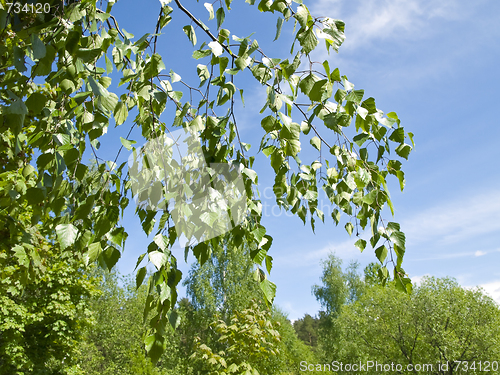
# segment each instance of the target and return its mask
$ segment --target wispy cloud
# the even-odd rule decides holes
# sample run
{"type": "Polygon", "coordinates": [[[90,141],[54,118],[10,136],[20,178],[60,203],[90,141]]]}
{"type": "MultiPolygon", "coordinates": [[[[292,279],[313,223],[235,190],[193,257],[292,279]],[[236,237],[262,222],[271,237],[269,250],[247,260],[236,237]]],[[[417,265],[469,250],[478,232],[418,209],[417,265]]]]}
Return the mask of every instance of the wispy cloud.
{"type": "Polygon", "coordinates": [[[338,257],[346,261],[352,260],[358,260],[364,257],[370,261],[374,261],[373,254],[368,251],[362,253],[354,246],[355,238],[337,243],[331,243],[319,249],[305,252],[301,249],[284,255],[274,255],[275,261],[283,266],[301,268],[307,267],[310,268],[321,268],[321,261],[326,259],[331,252],[338,257]]]}
{"type": "MultiPolygon", "coordinates": [[[[498,191],[492,191],[479,194],[469,198],[456,198],[455,200],[444,203],[423,211],[405,220],[402,220],[402,229],[406,232],[408,244],[415,245],[427,242],[432,242],[438,245],[448,245],[457,243],[464,240],[488,234],[496,233],[500,233],[500,201],[498,198],[498,191]]],[[[487,254],[483,251],[470,253],[477,256],[487,254]]]]}
{"type": "MultiPolygon", "coordinates": [[[[456,259],[454,258],[480,257],[500,252],[499,248],[487,248],[457,251],[461,246],[454,246],[465,241],[469,241],[500,233],[500,200],[498,200],[498,193],[493,191],[480,194],[468,199],[460,199],[452,200],[422,211],[401,220],[401,228],[405,232],[407,240],[407,248],[429,249],[430,252],[422,251],[418,253],[423,255],[418,258],[408,254],[412,261],[456,259]],[[453,245],[453,253],[447,250],[453,245]],[[434,250],[440,248],[439,254],[434,250]]],[[[312,249],[304,252],[302,248],[280,255],[275,255],[275,263],[284,264],[290,267],[300,267],[319,268],[321,259],[326,259],[329,253],[334,253],[339,257],[346,260],[352,259],[374,261],[373,252],[368,247],[362,254],[354,245],[355,237],[341,242],[331,242],[318,249],[312,249]]],[[[364,232],[363,238],[367,239],[368,235],[364,232]]]]}
{"type": "Polygon", "coordinates": [[[334,18],[343,19],[346,23],[346,40],[344,48],[353,48],[376,40],[394,37],[408,39],[420,38],[427,35],[432,31],[427,27],[430,20],[434,18],[449,20],[467,17],[473,7],[470,3],[462,2],[458,0],[444,0],[437,2],[429,0],[385,0],[381,1],[363,0],[352,2],[337,0],[318,0],[311,9],[316,14],[324,14],[334,18]]]}

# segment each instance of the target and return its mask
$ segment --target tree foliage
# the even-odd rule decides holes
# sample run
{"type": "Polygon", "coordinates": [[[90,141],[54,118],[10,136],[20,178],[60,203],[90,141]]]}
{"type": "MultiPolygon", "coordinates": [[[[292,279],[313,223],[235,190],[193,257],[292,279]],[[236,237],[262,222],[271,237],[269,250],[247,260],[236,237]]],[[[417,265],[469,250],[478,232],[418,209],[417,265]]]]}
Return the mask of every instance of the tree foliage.
{"type": "Polygon", "coordinates": [[[222,320],[214,323],[215,330],[223,347],[218,353],[214,353],[212,349],[200,342],[194,355],[201,356],[211,367],[210,375],[235,373],[256,375],[263,374],[273,374],[281,372],[279,357],[280,353],[279,349],[280,335],[272,321],[270,311],[263,310],[255,301],[249,308],[236,312],[231,316],[229,324],[222,320]]]}
{"type": "MultiPolygon", "coordinates": [[[[141,154],[130,134],[136,127],[148,142],[175,129],[193,129],[199,137],[205,160],[232,168],[243,177],[246,215],[228,232],[207,240],[188,223],[197,219],[212,227],[217,217],[228,214],[222,206],[198,218],[188,209],[183,210],[185,227],[201,241],[186,247],[203,264],[215,250],[248,246],[252,260],[259,265],[256,274],[266,301],[273,301],[275,288],[266,275],[271,270],[272,258],[268,253],[273,239],[261,223],[262,207],[257,192],[258,177],[253,168],[254,156],[249,153],[249,145],[240,138],[234,107],[238,94],[244,95],[237,80],[247,72],[261,85],[266,94],[262,110],[260,150],[268,157],[275,174],[274,190],[277,204],[314,226],[317,218],[324,221],[324,214],[318,207],[318,190],[323,188],[333,206],[332,219],[339,225],[341,212],[349,217],[344,229],[350,234],[371,227],[370,243],[382,265],[382,278],[388,278],[387,264],[392,262],[397,286],[410,291],[411,284],[401,267],[405,249],[405,237],[398,224],[383,220],[381,214],[386,205],[394,212],[387,184],[388,175],[394,175],[403,189],[405,180],[401,162],[389,154],[392,148],[397,157],[407,159],[413,144],[412,133],[406,133],[395,112],[385,114],[376,107],[374,98],[367,97],[326,60],[321,63],[312,62],[314,50],[323,38],[327,50],[338,50],[344,39],[344,22],[326,17],[313,17],[305,4],[295,4],[280,0],[255,2],[246,0],[260,11],[274,14],[277,20],[276,40],[285,28],[293,33],[293,43],[290,56],[274,57],[266,53],[255,39],[235,36],[238,32],[224,28],[230,16],[231,0],[213,5],[205,4],[209,14],[206,24],[178,0],[160,2],[157,22],[150,32],[138,38],[120,28],[113,14],[114,1],[81,0],[64,6],[64,2],[54,1],[48,14],[18,13],[3,2],[0,11],[0,122],[2,138],[2,158],[17,169],[2,170],[2,216],[10,223],[15,222],[16,210],[25,209],[32,213],[26,232],[37,225],[42,236],[55,240],[61,251],[71,251],[91,263],[96,261],[111,270],[120,257],[127,234],[118,220],[129,203],[128,193],[136,185],[124,166],[115,164],[123,148],[141,154]],[[158,42],[168,37],[177,21],[188,24],[182,28],[194,48],[192,56],[198,63],[194,81],[186,81],[165,66],[166,58],[159,53],[158,42]],[[122,147],[113,160],[104,160],[98,156],[102,137],[113,124],[124,127],[122,147]],[[306,148],[317,151],[317,157],[310,163],[300,160],[300,151],[306,148]],[[90,168],[84,157],[86,149],[95,157],[96,169],[90,168]],[[113,89],[110,74],[114,73],[123,89],[113,89]],[[189,92],[189,100],[184,97],[181,85],[189,92]],[[294,23],[294,30],[285,26],[294,23]]],[[[165,327],[169,322],[175,326],[178,318],[172,311],[177,299],[176,287],[181,279],[176,257],[171,253],[172,246],[182,235],[169,208],[152,209],[162,198],[153,182],[135,195],[148,205],[139,205],[136,211],[145,233],[154,237],[139,259],[138,264],[145,258],[157,268],[148,281],[144,315],[154,312],[144,344],[153,358],[159,358],[165,346],[165,327]]],[[[21,236],[17,240],[18,255],[13,258],[19,265],[32,264],[42,272],[30,238],[21,236]]],[[[180,191],[187,200],[193,197],[189,184],[181,184],[180,191]]],[[[136,281],[141,284],[146,274],[146,268],[139,268],[136,281]]],[[[163,188],[169,184],[164,172],[157,171],[163,188]]],[[[367,241],[360,239],[355,244],[362,251],[367,245],[367,241]]],[[[200,195],[210,192],[208,183],[200,195]]]]}
{"type": "MultiPolygon", "coordinates": [[[[452,279],[426,278],[411,296],[405,295],[391,287],[387,288],[375,287],[369,289],[358,302],[346,307],[339,320],[342,331],[339,358],[358,361],[378,359],[379,363],[422,364],[434,364],[435,368],[433,373],[439,374],[460,373],[464,368],[459,369],[461,363],[466,361],[470,364],[488,361],[498,357],[500,331],[498,323],[500,318],[500,310],[497,304],[484,294],[480,289],[468,290],[460,286],[452,279]],[[437,370],[437,363],[448,363],[448,370],[437,370]]],[[[481,373],[478,368],[467,370],[473,373],[481,373]]]]}
{"type": "Polygon", "coordinates": [[[298,338],[302,340],[305,344],[313,348],[317,347],[318,335],[319,323],[319,319],[311,317],[309,314],[305,314],[303,318],[294,321],[293,326],[297,334],[298,338]]]}
{"type": "MultiPolygon", "coordinates": [[[[366,267],[364,281],[358,274],[356,284],[351,281],[356,272],[343,272],[338,259],[331,255],[324,264],[323,286],[314,288],[317,297],[325,309],[321,314],[319,337],[319,354],[324,363],[335,361],[346,363],[366,363],[370,361],[387,364],[413,365],[432,364],[435,368],[428,373],[439,374],[453,374],[465,371],[465,367],[458,368],[465,363],[478,366],[467,370],[472,373],[481,373],[477,363],[486,361],[491,364],[498,355],[500,307],[479,288],[472,290],[461,287],[455,280],[448,278],[439,279],[431,277],[424,278],[410,295],[403,293],[396,288],[394,280],[384,285],[374,282],[373,275],[378,272],[379,266],[372,264],[366,267]],[[354,300],[348,298],[347,285],[359,285],[351,295],[357,296],[354,300]],[[439,363],[449,366],[437,368],[439,363]]],[[[380,373],[380,369],[368,368],[367,373],[380,373]]]]}

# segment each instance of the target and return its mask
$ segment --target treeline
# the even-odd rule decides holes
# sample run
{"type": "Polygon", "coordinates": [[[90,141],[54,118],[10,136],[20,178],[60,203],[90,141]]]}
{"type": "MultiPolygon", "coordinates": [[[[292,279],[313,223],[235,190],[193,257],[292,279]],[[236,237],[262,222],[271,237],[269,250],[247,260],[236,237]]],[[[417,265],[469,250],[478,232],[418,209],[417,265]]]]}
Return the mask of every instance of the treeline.
{"type": "Polygon", "coordinates": [[[381,266],[374,263],[365,268],[361,276],[357,262],[352,262],[343,270],[341,260],[331,254],[323,264],[322,284],[313,286],[313,292],[323,308],[314,318],[308,315],[293,323],[298,335],[314,352],[319,362],[312,365],[304,360],[299,369],[332,370],[336,370],[340,373],[356,373],[377,374],[384,373],[453,374],[466,373],[473,374],[500,373],[500,310],[498,305],[479,288],[473,290],[461,287],[454,279],[426,277],[407,295],[397,290],[393,282],[381,285],[377,276],[381,266]]]}
{"type": "MultiPolygon", "coordinates": [[[[252,264],[248,255],[236,250],[215,254],[202,266],[194,265],[185,281],[188,298],[181,299],[173,311],[179,326],[165,332],[165,352],[154,366],[145,355],[143,346],[145,322],[142,311],[147,296],[145,284],[136,289],[136,281],[129,277],[122,278],[115,273],[103,274],[101,288],[102,294],[90,302],[96,323],[85,330],[84,339],[78,351],[76,364],[83,373],[91,375],[131,375],[226,374],[296,374],[301,358],[315,362],[315,356],[308,346],[298,339],[292,325],[284,313],[277,308],[268,309],[264,303],[259,286],[252,278],[252,264]]],[[[146,319],[155,319],[149,315],[146,319]]]]}
{"type": "Polygon", "coordinates": [[[410,364],[417,374],[453,374],[463,372],[465,365],[468,373],[497,373],[500,359],[500,311],[498,305],[480,290],[465,289],[451,279],[425,278],[409,296],[397,290],[391,281],[382,286],[377,276],[380,266],[372,263],[362,271],[354,261],[344,268],[340,259],[331,254],[323,263],[323,272],[320,283],[311,289],[323,308],[313,316],[307,314],[292,324],[278,307],[269,308],[264,304],[260,289],[254,281],[252,264],[243,250],[225,251],[214,254],[204,265],[194,265],[184,281],[188,296],[180,300],[169,318],[175,328],[165,330],[162,344],[165,351],[154,365],[146,356],[143,343],[150,344],[145,330],[147,320],[159,317],[142,315],[147,296],[147,285],[137,285],[135,279],[105,272],[97,268],[90,272],[75,268],[75,263],[54,263],[45,284],[34,287],[16,300],[19,319],[17,331],[8,328],[9,319],[3,323],[0,338],[0,368],[3,374],[173,375],[184,374],[239,374],[284,375],[310,373],[404,373],[410,364]],[[367,363],[376,363],[393,367],[352,368],[367,363]],[[418,367],[430,363],[433,367],[418,367]]]}

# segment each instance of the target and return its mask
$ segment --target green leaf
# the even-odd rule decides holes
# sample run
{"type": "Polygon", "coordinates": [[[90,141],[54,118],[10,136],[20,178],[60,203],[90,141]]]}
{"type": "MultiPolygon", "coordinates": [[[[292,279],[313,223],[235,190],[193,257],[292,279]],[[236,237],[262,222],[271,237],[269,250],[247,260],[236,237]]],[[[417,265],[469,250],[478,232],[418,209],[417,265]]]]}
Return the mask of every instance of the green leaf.
{"type": "Polygon", "coordinates": [[[46,103],[48,99],[46,96],[40,93],[36,92],[35,92],[30,95],[26,101],[26,105],[29,110],[36,114],[40,113],[45,106],[46,103]]]}
{"type": "Polygon", "coordinates": [[[112,73],[113,69],[113,64],[111,60],[109,59],[107,55],[105,55],[106,71],[107,75],[108,74],[112,73]]]}
{"type": "Polygon", "coordinates": [[[172,310],[167,313],[167,314],[169,322],[171,326],[174,330],[178,328],[178,327],[181,322],[181,317],[176,311],[172,310]]]}
{"type": "Polygon", "coordinates": [[[126,103],[120,101],[117,105],[114,112],[115,121],[117,126],[118,126],[124,123],[128,116],[128,111],[126,103]]]}
{"type": "Polygon", "coordinates": [[[142,267],[137,271],[136,278],[136,289],[140,289],[139,288],[143,283],[144,280],[147,273],[147,271],[146,267],[142,267]]]}
{"type": "Polygon", "coordinates": [[[15,99],[10,106],[5,109],[5,113],[12,114],[22,115],[23,117],[28,114],[28,109],[26,105],[22,100],[18,99],[15,99]]]}
{"type": "Polygon", "coordinates": [[[154,53],[146,64],[146,65],[144,69],[144,79],[147,80],[157,76],[161,71],[165,69],[165,66],[160,55],[156,53],[154,53]]]}
{"type": "Polygon", "coordinates": [[[84,63],[91,63],[93,62],[100,57],[102,53],[102,49],[100,48],[95,48],[91,49],[85,48],[80,48],[76,50],[76,55],[79,59],[83,60],[84,63]]]}
{"type": "Polygon", "coordinates": [[[193,45],[194,47],[196,44],[197,40],[196,36],[195,31],[192,25],[186,25],[188,26],[184,26],[183,29],[185,33],[186,34],[193,45]]]}
{"type": "Polygon", "coordinates": [[[193,58],[198,60],[199,59],[209,56],[211,54],[211,50],[203,50],[199,49],[199,50],[194,51],[192,55],[193,58]]]}
{"type": "Polygon", "coordinates": [[[24,267],[27,268],[29,267],[30,261],[27,255],[25,250],[22,246],[18,245],[17,245],[12,248],[13,252],[14,250],[14,255],[17,259],[18,263],[19,264],[24,267]]]}
{"type": "Polygon", "coordinates": [[[321,147],[321,141],[318,137],[314,136],[310,141],[311,145],[319,151],[320,151],[321,147]]]}
{"type": "Polygon", "coordinates": [[[336,68],[330,75],[330,79],[334,82],[340,82],[341,80],[340,72],[338,68],[336,68]]]}
{"type": "Polygon", "coordinates": [[[158,333],[146,337],[145,341],[147,354],[153,364],[156,364],[164,352],[166,347],[166,343],[165,338],[158,333]]]}
{"type": "Polygon", "coordinates": [[[364,196],[363,196],[362,200],[363,202],[369,204],[367,205],[372,205],[375,201],[376,197],[377,199],[378,190],[374,189],[364,196]]]}
{"type": "Polygon", "coordinates": [[[136,263],[136,267],[135,265],[134,272],[140,264],[144,258],[146,254],[147,253],[145,253],[141,254],[138,258],[137,262],[136,263]]]}
{"type": "Polygon", "coordinates": [[[258,180],[258,178],[257,173],[253,170],[248,168],[244,168],[242,172],[242,173],[246,175],[251,179],[254,184],[257,184],[258,180]]]}
{"type": "Polygon", "coordinates": [[[353,141],[359,146],[361,147],[365,141],[367,141],[370,137],[370,135],[365,133],[361,133],[353,137],[353,141]]]}
{"type": "Polygon", "coordinates": [[[387,230],[388,229],[392,231],[400,231],[400,224],[398,223],[392,222],[388,222],[387,226],[387,230]]]}
{"type": "Polygon", "coordinates": [[[403,143],[404,142],[405,134],[403,126],[398,128],[394,129],[389,137],[389,140],[399,143],[403,143]]]}
{"type": "Polygon", "coordinates": [[[276,291],[276,285],[272,282],[266,278],[260,282],[260,287],[268,304],[272,304],[275,297],[276,291]]]}
{"type": "Polygon", "coordinates": [[[396,288],[401,291],[405,293],[410,294],[412,290],[412,286],[411,279],[403,276],[399,273],[403,273],[399,271],[402,271],[395,268],[394,269],[394,280],[396,283],[396,288]]]}
{"type": "Polygon", "coordinates": [[[360,103],[362,99],[364,94],[364,90],[362,89],[358,90],[354,90],[349,93],[346,98],[347,101],[351,101],[357,104],[359,104],[360,103]]]}
{"type": "Polygon", "coordinates": [[[271,155],[276,149],[276,147],[271,145],[272,146],[268,146],[263,149],[262,150],[262,151],[266,157],[270,157],[268,156],[271,155]]]}
{"type": "Polygon", "coordinates": [[[170,6],[166,5],[163,5],[162,9],[163,11],[160,20],[160,30],[170,22],[172,18],[170,15],[170,12],[171,14],[173,10],[170,6]]]}
{"type": "Polygon", "coordinates": [[[65,42],[65,47],[68,52],[72,55],[74,55],[77,50],[78,50],[80,38],[81,38],[82,34],[81,32],[76,30],[73,30],[69,32],[65,42]]]}
{"type": "Polygon", "coordinates": [[[276,35],[274,41],[278,40],[278,39],[280,36],[282,28],[283,22],[284,21],[280,16],[277,21],[277,23],[276,30],[277,28],[276,35]]]}
{"type": "Polygon", "coordinates": [[[155,267],[159,270],[167,263],[168,259],[167,255],[165,253],[158,251],[153,251],[149,253],[148,254],[149,258],[151,262],[155,265],[155,267]]]}
{"type": "Polygon", "coordinates": [[[37,34],[31,34],[31,41],[32,45],[33,57],[36,60],[38,60],[46,56],[46,49],[45,45],[39,38],[37,34]]]}
{"type": "Polygon", "coordinates": [[[349,235],[353,235],[352,234],[354,227],[352,223],[348,222],[347,224],[346,222],[345,228],[349,235]]]}
{"type": "Polygon", "coordinates": [[[217,9],[216,13],[217,25],[217,29],[221,29],[220,28],[225,19],[225,13],[223,7],[221,7],[217,9]]]}
{"type": "Polygon", "coordinates": [[[266,255],[265,259],[266,269],[268,273],[269,274],[270,274],[272,267],[273,258],[271,256],[267,255],[266,255]]]}
{"type": "Polygon", "coordinates": [[[45,200],[45,195],[43,190],[39,188],[32,187],[26,190],[26,196],[29,204],[33,206],[34,205],[36,205],[40,203],[45,200]]]}
{"type": "Polygon", "coordinates": [[[203,212],[199,217],[200,220],[204,223],[211,227],[213,226],[215,222],[219,217],[218,213],[214,212],[203,212]]]}
{"type": "Polygon", "coordinates": [[[87,266],[95,262],[101,253],[102,250],[100,242],[95,242],[97,243],[93,243],[88,246],[88,250],[85,255],[84,257],[85,265],[87,266]]]}
{"type": "Polygon", "coordinates": [[[257,244],[260,244],[265,235],[266,231],[266,230],[263,226],[259,226],[251,232],[253,235],[257,244]]]}
{"type": "Polygon", "coordinates": [[[415,146],[414,139],[413,141],[414,134],[411,132],[409,132],[407,133],[410,140],[412,144],[413,149],[415,146]]]}
{"type": "Polygon", "coordinates": [[[92,76],[88,76],[87,80],[89,84],[94,95],[98,97],[99,102],[103,108],[109,111],[113,111],[118,103],[118,98],[115,93],[110,93],[98,82],[92,76]]]}
{"type": "Polygon", "coordinates": [[[113,270],[112,269],[116,264],[121,256],[121,253],[116,248],[112,247],[108,247],[102,254],[102,258],[104,261],[109,271],[113,270]]]}
{"type": "Polygon", "coordinates": [[[71,224],[60,224],[56,226],[56,232],[58,240],[61,245],[61,247],[63,250],[70,246],[74,244],[78,234],[78,229],[74,226],[71,224]]]}
{"type": "Polygon", "coordinates": [[[117,227],[107,234],[107,238],[113,243],[118,246],[122,247],[127,236],[127,233],[125,232],[123,227],[117,227]]]}
{"type": "Polygon", "coordinates": [[[154,238],[153,240],[158,246],[162,251],[167,251],[168,253],[167,247],[168,249],[168,237],[165,236],[161,234],[157,234],[154,238]]]}
{"type": "Polygon", "coordinates": [[[304,94],[308,96],[317,80],[318,80],[316,76],[315,77],[312,73],[310,74],[300,81],[299,86],[299,87],[304,94]]]}
{"type": "Polygon", "coordinates": [[[367,242],[365,240],[361,239],[359,239],[359,240],[355,242],[355,246],[361,251],[359,252],[364,252],[362,251],[366,248],[367,242]]]}
{"type": "Polygon", "coordinates": [[[398,155],[403,158],[408,159],[408,156],[412,148],[410,145],[406,144],[400,144],[395,150],[398,155]]]}
{"type": "Polygon", "coordinates": [[[375,250],[375,253],[381,264],[383,264],[387,256],[388,252],[387,248],[383,245],[382,245],[375,250]]]}
{"type": "Polygon", "coordinates": [[[305,5],[300,5],[297,9],[296,14],[295,12],[294,16],[297,20],[299,22],[300,26],[304,28],[307,27],[308,20],[310,15],[309,11],[305,5]]]}
{"type": "Polygon", "coordinates": [[[403,232],[397,231],[392,231],[391,235],[390,233],[390,238],[393,243],[399,247],[404,250],[405,248],[405,235],[403,232]]]}
{"type": "Polygon", "coordinates": [[[209,20],[215,19],[214,18],[214,14],[213,5],[210,3],[204,3],[204,7],[206,8],[209,13],[209,20]]]}
{"type": "Polygon", "coordinates": [[[317,37],[315,35],[312,27],[309,28],[301,31],[297,34],[297,39],[302,47],[304,52],[304,53],[308,54],[313,51],[316,47],[318,43],[317,37]]]}
{"type": "Polygon", "coordinates": [[[345,91],[349,91],[354,89],[354,84],[348,81],[346,76],[342,76],[342,78],[341,80],[345,91]]]}
{"type": "Polygon", "coordinates": [[[311,100],[314,101],[322,101],[326,98],[331,97],[332,91],[332,86],[330,82],[328,80],[324,79],[325,80],[320,80],[314,83],[308,95],[311,100]]]}
{"type": "Polygon", "coordinates": [[[197,67],[197,73],[200,79],[200,87],[210,78],[210,74],[208,69],[206,65],[198,64],[197,67]]]}
{"type": "Polygon", "coordinates": [[[132,149],[132,145],[136,143],[138,143],[137,142],[133,140],[129,140],[125,139],[122,137],[120,137],[120,140],[122,144],[126,149],[130,151],[132,149]]]}

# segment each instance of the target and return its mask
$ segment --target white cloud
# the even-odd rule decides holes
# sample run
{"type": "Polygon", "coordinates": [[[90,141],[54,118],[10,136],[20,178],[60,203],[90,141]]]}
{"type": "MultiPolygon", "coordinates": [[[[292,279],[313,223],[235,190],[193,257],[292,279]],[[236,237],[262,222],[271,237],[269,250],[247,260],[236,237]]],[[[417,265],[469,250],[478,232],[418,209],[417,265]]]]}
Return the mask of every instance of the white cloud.
{"type": "Polygon", "coordinates": [[[478,285],[482,288],[483,288],[486,293],[498,303],[500,304],[500,279],[499,281],[495,281],[478,285]]]}
{"type": "Polygon", "coordinates": [[[478,250],[479,251],[477,251],[473,254],[477,257],[479,257],[487,254],[487,252],[478,250]]]}
{"type": "MultiPolygon", "coordinates": [[[[407,244],[415,245],[421,243],[428,242],[432,242],[436,245],[446,245],[455,244],[468,239],[469,240],[475,237],[500,232],[500,201],[498,198],[498,191],[486,192],[467,199],[460,198],[431,208],[423,211],[406,220],[402,220],[402,230],[407,234],[407,244]]],[[[478,255],[471,253],[476,256],[484,255],[482,251],[478,255]]]]}
{"type": "Polygon", "coordinates": [[[343,48],[353,48],[372,41],[394,37],[400,39],[413,39],[428,35],[432,28],[427,27],[430,20],[434,18],[440,18],[448,20],[468,17],[474,5],[469,2],[461,2],[457,0],[442,0],[438,2],[427,0],[384,0],[380,1],[362,0],[355,2],[350,2],[339,0],[318,0],[312,8],[312,14],[319,14],[342,19],[346,22],[346,41],[343,48]]]}
{"type": "Polygon", "coordinates": [[[363,255],[354,245],[355,239],[350,239],[343,242],[337,243],[330,243],[322,248],[315,250],[304,252],[302,249],[295,252],[284,255],[278,255],[274,256],[275,260],[275,264],[279,264],[283,266],[302,268],[307,267],[320,268],[321,266],[320,262],[326,259],[330,253],[334,253],[338,257],[345,260],[358,259],[363,255]]]}

